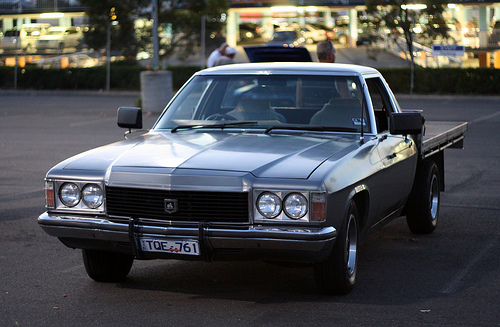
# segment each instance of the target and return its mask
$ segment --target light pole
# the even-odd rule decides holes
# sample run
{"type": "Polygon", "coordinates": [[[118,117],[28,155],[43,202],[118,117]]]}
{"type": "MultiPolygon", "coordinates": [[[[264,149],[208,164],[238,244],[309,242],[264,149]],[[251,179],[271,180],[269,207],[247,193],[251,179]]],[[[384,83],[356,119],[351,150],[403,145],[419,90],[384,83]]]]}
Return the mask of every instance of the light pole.
{"type": "Polygon", "coordinates": [[[159,50],[158,29],[158,0],[152,0],[153,14],[153,25],[152,29],[153,45],[153,70],[155,70],[159,68],[159,50]]]}
{"type": "Polygon", "coordinates": [[[111,21],[108,21],[107,34],[106,56],[106,91],[109,91],[110,89],[110,49],[111,29],[111,21]]]}
{"type": "Polygon", "coordinates": [[[107,31],[107,36],[106,57],[106,91],[110,91],[110,67],[111,45],[111,28],[112,22],[114,22],[117,18],[115,7],[112,7],[110,10],[109,15],[107,31]]]}
{"type": "MultiPolygon", "coordinates": [[[[18,70],[18,49],[20,38],[20,34],[19,32],[18,36],[14,36],[13,42],[15,43],[15,60],[14,77],[14,89],[17,89],[18,70]]],[[[17,30],[16,33],[18,33],[17,30]]],[[[15,33],[14,35],[16,35],[15,33]]]]}
{"type": "Polygon", "coordinates": [[[202,69],[205,68],[205,60],[206,52],[205,54],[206,48],[206,18],[207,16],[206,15],[202,15],[201,18],[201,62],[200,64],[202,69]]]}

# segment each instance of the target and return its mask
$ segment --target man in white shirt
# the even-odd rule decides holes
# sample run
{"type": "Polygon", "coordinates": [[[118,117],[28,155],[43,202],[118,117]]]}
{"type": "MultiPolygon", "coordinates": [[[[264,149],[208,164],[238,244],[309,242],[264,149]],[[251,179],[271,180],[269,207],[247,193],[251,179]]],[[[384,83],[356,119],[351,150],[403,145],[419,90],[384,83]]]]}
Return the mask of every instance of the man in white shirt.
{"type": "Polygon", "coordinates": [[[225,42],[221,44],[219,48],[214,50],[210,55],[207,60],[207,68],[213,67],[216,60],[224,55],[225,51],[228,46],[229,45],[225,42]]]}
{"type": "Polygon", "coordinates": [[[216,59],[213,65],[213,66],[217,66],[231,64],[235,63],[234,58],[233,60],[234,57],[238,52],[239,51],[234,48],[229,46],[225,49],[224,55],[216,59]]]}

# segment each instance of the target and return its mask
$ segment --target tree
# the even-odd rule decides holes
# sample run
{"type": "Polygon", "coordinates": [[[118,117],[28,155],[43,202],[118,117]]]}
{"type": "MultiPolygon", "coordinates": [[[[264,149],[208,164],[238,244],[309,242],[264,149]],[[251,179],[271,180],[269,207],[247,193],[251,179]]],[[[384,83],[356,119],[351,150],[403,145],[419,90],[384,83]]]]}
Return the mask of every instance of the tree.
{"type": "MultiPolygon", "coordinates": [[[[175,54],[180,58],[185,58],[199,50],[199,46],[201,42],[201,25],[202,17],[206,17],[206,23],[207,37],[206,42],[209,47],[212,43],[220,43],[223,32],[224,22],[222,18],[228,7],[228,2],[225,0],[159,0],[159,13],[158,18],[159,22],[160,52],[160,56],[163,58],[171,56],[175,54]]],[[[139,42],[142,50],[150,52],[152,40],[151,37],[151,24],[145,26],[137,31],[139,42]]]]}
{"type": "Polygon", "coordinates": [[[425,26],[423,34],[430,36],[440,35],[447,36],[447,30],[446,25],[438,22],[444,22],[443,16],[443,12],[448,1],[446,0],[425,0],[425,6],[417,7],[412,6],[413,2],[410,0],[366,0],[367,13],[384,22],[387,28],[395,33],[390,34],[396,37],[401,33],[404,37],[407,48],[405,52],[409,54],[409,60],[411,67],[411,78],[410,93],[413,93],[414,69],[414,51],[413,47],[414,37],[414,27],[423,14],[428,22],[425,26]]]}
{"type": "Polygon", "coordinates": [[[141,11],[151,2],[147,0],[80,0],[80,2],[86,9],[86,14],[88,18],[89,29],[84,34],[86,43],[92,48],[96,50],[103,49],[106,45],[108,24],[110,23],[110,10],[115,7],[116,19],[117,24],[112,26],[111,31],[111,48],[113,52],[117,51],[127,58],[134,59],[138,49],[138,43],[135,35],[134,20],[142,15],[141,11]]]}

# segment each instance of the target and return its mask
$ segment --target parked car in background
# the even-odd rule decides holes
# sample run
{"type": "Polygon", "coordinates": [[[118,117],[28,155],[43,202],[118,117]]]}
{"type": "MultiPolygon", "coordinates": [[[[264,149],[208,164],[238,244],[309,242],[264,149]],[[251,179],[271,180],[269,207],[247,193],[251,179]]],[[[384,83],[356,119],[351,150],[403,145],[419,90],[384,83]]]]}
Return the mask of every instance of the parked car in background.
{"type": "Polygon", "coordinates": [[[337,17],[336,22],[336,26],[348,26],[349,22],[349,16],[347,15],[344,15],[337,17]]]}
{"type": "Polygon", "coordinates": [[[9,31],[5,32],[2,38],[2,48],[4,51],[13,51],[16,49],[20,52],[32,53],[36,51],[36,43],[39,38],[44,35],[51,25],[47,23],[33,23],[31,24],[23,24],[19,30],[14,29],[9,31]]]}
{"type": "Polygon", "coordinates": [[[489,36],[488,43],[489,46],[493,46],[496,47],[500,46],[500,21],[496,21],[493,26],[491,33],[489,36]]]}
{"type": "Polygon", "coordinates": [[[252,63],[265,62],[313,62],[310,54],[306,47],[284,47],[281,45],[274,46],[270,45],[257,45],[255,46],[249,46],[243,47],[246,53],[250,62],[252,63]]]}
{"type": "Polygon", "coordinates": [[[76,27],[68,26],[70,27],[52,27],[48,29],[45,35],[41,37],[37,40],[36,47],[38,51],[55,51],[61,53],[68,48],[74,48],[79,51],[83,43],[83,34],[80,28],[76,27]]]}
{"type": "Polygon", "coordinates": [[[32,53],[36,51],[36,44],[40,37],[43,37],[51,26],[50,24],[46,23],[34,23],[32,24],[23,24],[21,28],[21,33],[20,33],[22,49],[27,53],[32,53]]]}
{"type": "Polygon", "coordinates": [[[325,23],[317,22],[313,23],[309,23],[309,24],[317,29],[320,29],[325,31],[326,39],[332,41],[336,39],[336,29],[332,27],[327,26],[325,23]]]}
{"type": "Polygon", "coordinates": [[[301,31],[297,29],[293,28],[284,28],[280,29],[276,29],[273,33],[272,38],[265,44],[270,45],[281,45],[287,47],[299,47],[305,45],[305,39],[301,31]]]}
{"type": "Polygon", "coordinates": [[[253,23],[243,23],[239,25],[239,36],[241,41],[248,40],[252,40],[256,38],[260,38],[261,37],[262,29],[257,24],[253,23]]]}
{"type": "Polygon", "coordinates": [[[4,32],[2,38],[1,43],[1,47],[4,53],[6,52],[10,52],[18,50],[21,50],[20,45],[20,36],[19,38],[20,33],[18,30],[12,29],[14,30],[8,30],[4,32]]]}
{"type": "Polygon", "coordinates": [[[306,24],[303,26],[301,26],[297,24],[292,24],[291,27],[296,28],[300,30],[304,38],[306,43],[309,44],[316,43],[322,41],[327,40],[326,30],[318,28],[310,24],[306,24]]]}

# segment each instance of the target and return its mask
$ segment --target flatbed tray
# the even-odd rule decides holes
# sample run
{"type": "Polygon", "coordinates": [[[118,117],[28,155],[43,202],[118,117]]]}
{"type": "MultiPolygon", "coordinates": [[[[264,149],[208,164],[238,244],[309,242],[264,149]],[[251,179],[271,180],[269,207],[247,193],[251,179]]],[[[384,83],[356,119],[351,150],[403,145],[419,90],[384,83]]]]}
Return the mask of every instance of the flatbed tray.
{"type": "Polygon", "coordinates": [[[462,142],[464,138],[464,135],[467,130],[468,126],[467,122],[458,122],[436,121],[425,121],[425,132],[422,141],[422,155],[424,158],[449,147],[462,147],[462,142]]]}

